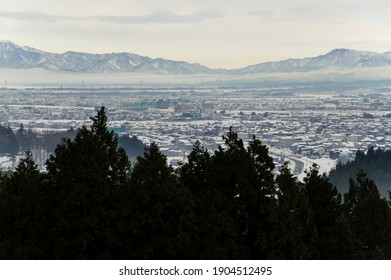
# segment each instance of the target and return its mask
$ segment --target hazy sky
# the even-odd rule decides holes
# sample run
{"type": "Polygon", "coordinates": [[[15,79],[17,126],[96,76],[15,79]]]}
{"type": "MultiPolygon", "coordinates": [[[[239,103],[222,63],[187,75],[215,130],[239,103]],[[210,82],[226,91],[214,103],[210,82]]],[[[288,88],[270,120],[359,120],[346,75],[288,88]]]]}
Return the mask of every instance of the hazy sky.
{"type": "Polygon", "coordinates": [[[99,53],[116,52],[131,52],[141,55],[200,63],[210,67],[237,68],[266,61],[319,55],[327,52],[334,48],[348,48],[380,52],[391,51],[391,0],[243,0],[109,0],[1,0],[0,17],[0,40],[9,40],[20,45],[26,45],[51,52],[63,52],[70,50],[99,53]]]}

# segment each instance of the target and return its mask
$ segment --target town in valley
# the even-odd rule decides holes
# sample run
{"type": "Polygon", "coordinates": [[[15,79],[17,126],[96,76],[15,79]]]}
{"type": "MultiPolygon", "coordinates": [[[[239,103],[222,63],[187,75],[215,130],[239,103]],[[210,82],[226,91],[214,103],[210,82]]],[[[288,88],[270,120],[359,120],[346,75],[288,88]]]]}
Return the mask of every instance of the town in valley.
{"type": "MultiPolygon", "coordinates": [[[[22,126],[40,135],[57,133],[91,124],[91,118],[102,105],[107,108],[109,129],[119,135],[135,136],[146,145],[153,141],[157,143],[162,153],[166,155],[168,164],[176,167],[185,161],[193,146],[197,140],[212,153],[223,141],[222,136],[232,127],[247,144],[255,136],[267,145],[278,169],[285,161],[289,162],[292,172],[300,179],[304,178],[306,170],[314,164],[318,165],[321,172],[328,173],[339,162],[345,163],[353,159],[357,150],[366,150],[369,146],[378,147],[386,150],[391,148],[391,87],[345,87],[337,89],[321,89],[315,86],[245,87],[220,87],[216,86],[174,87],[143,86],[141,82],[139,86],[129,87],[92,87],[84,86],[68,88],[64,87],[10,88],[3,87],[0,91],[0,125],[11,127],[14,132],[22,126]]],[[[2,170],[12,170],[17,166],[18,158],[24,155],[22,151],[16,157],[5,154],[0,156],[0,165],[2,170]]],[[[32,153],[41,170],[45,170],[45,162],[50,153],[38,149],[32,153]]]]}

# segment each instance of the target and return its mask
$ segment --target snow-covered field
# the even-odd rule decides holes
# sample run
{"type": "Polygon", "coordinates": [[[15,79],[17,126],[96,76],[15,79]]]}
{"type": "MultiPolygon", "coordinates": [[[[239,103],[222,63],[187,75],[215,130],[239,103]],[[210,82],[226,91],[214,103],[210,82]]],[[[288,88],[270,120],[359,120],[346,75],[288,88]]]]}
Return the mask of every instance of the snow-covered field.
{"type": "Polygon", "coordinates": [[[20,156],[19,158],[18,156],[13,159],[12,157],[6,156],[0,156],[0,170],[11,170],[16,166],[19,161],[20,156]]]}

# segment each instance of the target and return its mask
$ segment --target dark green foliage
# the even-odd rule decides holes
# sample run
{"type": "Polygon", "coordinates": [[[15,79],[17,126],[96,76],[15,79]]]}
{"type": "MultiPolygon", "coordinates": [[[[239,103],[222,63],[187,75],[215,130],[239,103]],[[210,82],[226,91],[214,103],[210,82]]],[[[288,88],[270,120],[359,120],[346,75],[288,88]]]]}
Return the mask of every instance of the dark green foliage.
{"type": "Polygon", "coordinates": [[[34,140],[29,142],[31,142],[31,147],[38,146],[39,146],[46,150],[47,152],[54,153],[55,150],[57,146],[61,141],[63,138],[73,140],[78,132],[72,128],[68,130],[63,132],[49,133],[43,134],[42,138],[38,138],[35,134],[33,137],[30,137],[34,140]]]}
{"type": "Polygon", "coordinates": [[[273,245],[273,232],[275,228],[274,223],[276,219],[276,200],[272,197],[275,193],[272,171],[274,167],[272,159],[268,156],[266,147],[258,140],[254,139],[246,150],[242,141],[231,127],[229,131],[223,138],[225,142],[225,148],[221,147],[212,155],[202,148],[199,143],[195,144],[192,152],[189,156],[189,161],[180,168],[179,173],[183,182],[192,192],[196,205],[196,221],[197,238],[196,243],[199,257],[208,259],[225,258],[270,258],[273,245]]]}
{"type": "MultiPolygon", "coordinates": [[[[47,162],[47,173],[40,173],[29,151],[10,176],[0,176],[0,258],[5,259],[362,259],[391,258],[391,216],[389,203],[381,198],[374,182],[366,178],[365,174],[359,173],[356,181],[351,180],[349,192],[345,194],[343,205],[340,195],[325,175],[321,175],[315,165],[307,174],[303,182],[298,182],[285,163],[277,177],[273,174],[275,166],[266,146],[254,137],[246,146],[231,127],[223,138],[225,144],[212,153],[203,148],[197,141],[186,161],[175,172],[155,143],[151,143],[142,156],[138,157],[132,170],[124,148],[119,147],[118,140],[107,128],[107,116],[103,106],[97,113],[90,128],[84,127],[76,132],[74,138],[64,138],[47,162]]],[[[357,162],[369,160],[374,163],[380,152],[370,151],[367,155],[357,154],[357,162]]],[[[27,133],[22,126],[17,133],[19,140],[26,142],[27,133]]]]}
{"type": "Polygon", "coordinates": [[[356,152],[355,160],[349,162],[343,165],[339,163],[334,170],[331,171],[329,175],[330,182],[337,186],[338,189],[342,194],[348,191],[350,183],[350,178],[355,178],[356,174],[361,170],[364,170],[369,178],[375,181],[381,196],[387,199],[388,195],[388,191],[391,190],[391,172],[388,171],[391,170],[391,151],[385,151],[381,149],[375,149],[371,146],[366,153],[360,150],[356,152]]]}
{"type": "Polygon", "coordinates": [[[325,174],[320,174],[315,164],[304,179],[304,187],[306,195],[311,205],[313,213],[314,220],[318,234],[317,254],[320,259],[354,259],[360,257],[360,246],[354,236],[351,234],[349,226],[343,215],[343,209],[341,203],[341,196],[338,192],[335,186],[331,184],[325,174]]]}
{"type": "Polygon", "coordinates": [[[0,198],[0,222],[1,226],[0,237],[0,259],[37,259],[48,258],[47,251],[50,247],[50,243],[47,238],[47,230],[50,217],[48,216],[49,203],[48,198],[45,192],[45,185],[42,174],[38,170],[36,165],[32,159],[32,154],[28,151],[26,154],[26,158],[22,159],[11,177],[6,179],[1,183],[0,198]]]}
{"type": "Polygon", "coordinates": [[[266,146],[262,144],[260,140],[254,137],[247,149],[248,159],[244,159],[244,164],[247,168],[246,183],[240,190],[239,196],[240,202],[244,207],[244,215],[240,218],[246,221],[246,245],[250,252],[250,258],[256,259],[265,258],[274,258],[273,253],[278,233],[276,231],[276,221],[278,220],[276,207],[277,203],[276,197],[277,193],[272,171],[275,167],[272,159],[268,154],[268,150],[266,146]]]}
{"type": "Polygon", "coordinates": [[[307,174],[304,180],[306,194],[313,209],[315,221],[317,225],[318,231],[323,232],[332,224],[336,221],[341,209],[341,197],[338,192],[336,188],[330,183],[325,175],[320,174],[316,165],[314,165],[307,174]]]}
{"type": "Polygon", "coordinates": [[[167,165],[166,157],[160,152],[156,143],[152,143],[146,150],[143,157],[138,157],[137,162],[133,170],[130,185],[125,189],[122,197],[126,200],[123,210],[130,223],[125,229],[123,237],[123,244],[121,250],[121,257],[136,259],[185,259],[190,257],[191,237],[192,209],[191,198],[189,192],[178,181],[173,169],[167,165]]]}
{"type": "Polygon", "coordinates": [[[200,142],[196,141],[190,154],[189,154],[187,163],[183,164],[179,170],[179,175],[185,185],[189,187],[194,197],[197,197],[202,194],[208,191],[208,171],[211,160],[211,157],[208,151],[202,147],[200,142]]]}
{"type": "Polygon", "coordinates": [[[275,250],[275,257],[279,258],[298,259],[310,259],[318,257],[316,247],[318,240],[318,234],[316,226],[314,222],[313,211],[305,192],[304,185],[298,182],[296,178],[292,175],[286,162],[282,168],[281,173],[277,176],[276,181],[279,193],[278,198],[279,236],[278,246],[275,250]]]}
{"type": "Polygon", "coordinates": [[[8,154],[12,156],[16,155],[18,153],[19,149],[19,144],[15,135],[11,128],[12,127],[7,126],[7,127],[0,125],[0,154],[8,154]]]}
{"type": "Polygon", "coordinates": [[[103,106],[94,118],[90,129],[83,127],[77,134],[74,140],[66,139],[56,147],[55,154],[51,156],[47,162],[48,176],[49,183],[55,193],[57,208],[54,215],[56,222],[52,230],[54,245],[54,254],[56,258],[81,258],[85,259],[106,258],[112,258],[116,242],[115,229],[113,225],[115,192],[128,180],[130,166],[124,150],[117,147],[117,142],[112,133],[107,131],[106,123],[107,119],[103,106]]]}
{"type": "Polygon", "coordinates": [[[20,146],[20,150],[25,151],[26,151],[33,148],[35,144],[37,137],[35,133],[30,129],[31,130],[26,130],[21,122],[19,129],[16,132],[16,137],[18,142],[20,146]]]}
{"type": "Polygon", "coordinates": [[[230,204],[231,202],[215,185],[211,183],[213,173],[211,171],[212,158],[208,151],[204,149],[198,141],[194,144],[193,149],[188,158],[188,162],[182,165],[178,171],[181,180],[184,184],[191,192],[195,205],[194,211],[195,215],[193,230],[194,234],[192,255],[196,258],[205,259],[224,259],[238,257],[240,256],[240,250],[238,247],[238,235],[233,218],[230,214],[231,208],[230,204]]]}
{"type": "MultiPolygon", "coordinates": [[[[39,149],[43,149],[50,153],[54,153],[57,145],[61,143],[62,139],[68,139],[73,140],[78,132],[78,130],[76,130],[72,127],[66,131],[58,132],[47,132],[40,135],[34,132],[30,129],[25,129],[23,124],[21,122],[20,127],[16,132],[15,135],[21,151],[33,150],[37,148],[39,149]]],[[[135,136],[131,137],[127,135],[120,136],[114,135],[115,138],[117,138],[118,146],[123,148],[129,158],[135,158],[142,155],[146,146],[135,136]]]]}
{"type": "Polygon", "coordinates": [[[123,148],[126,152],[127,156],[130,158],[136,158],[143,155],[144,150],[146,147],[143,143],[143,142],[139,140],[136,136],[130,137],[127,135],[122,136],[118,137],[118,145],[123,148]]]}
{"type": "Polygon", "coordinates": [[[344,195],[345,207],[346,214],[351,226],[353,232],[361,242],[363,246],[366,258],[373,258],[377,259],[382,258],[391,258],[391,214],[389,206],[387,202],[384,198],[380,198],[380,195],[374,181],[368,179],[365,173],[361,171],[357,174],[356,181],[350,178],[350,185],[349,192],[344,195]]]}
{"type": "Polygon", "coordinates": [[[62,132],[50,132],[39,135],[30,129],[25,129],[25,128],[22,122],[19,128],[15,133],[18,144],[19,142],[20,150],[23,151],[38,149],[43,149],[50,153],[54,153],[56,146],[60,143],[63,138],[69,139],[73,140],[77,132],[72,128],[66,131],[62,132]]]}

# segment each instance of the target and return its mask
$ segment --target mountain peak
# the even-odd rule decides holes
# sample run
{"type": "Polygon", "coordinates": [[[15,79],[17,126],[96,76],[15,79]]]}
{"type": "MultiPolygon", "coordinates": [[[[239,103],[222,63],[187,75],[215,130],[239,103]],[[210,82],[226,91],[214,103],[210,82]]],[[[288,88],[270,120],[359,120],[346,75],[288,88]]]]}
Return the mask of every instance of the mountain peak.
{"type": "Polygon", "coordinates": [[[16,45],[14,43],[8,40],[0,40],[0,43],[3,44],[9,44],[16,45]]]}
{"type": "Polygon", "coordinates": [[[13,47],[11,48],[19,47],[17,45],[10,41],[6,40],[0,40],[0,46],[1,48],[8,47],[13,47]]]}
{"type": "Polygon", "coordinates": [[[353,49],[341,48],[336,48],[332,50],[327,54],[339,54],[350,53],[357,52],[357,51],[353,49]]]}

